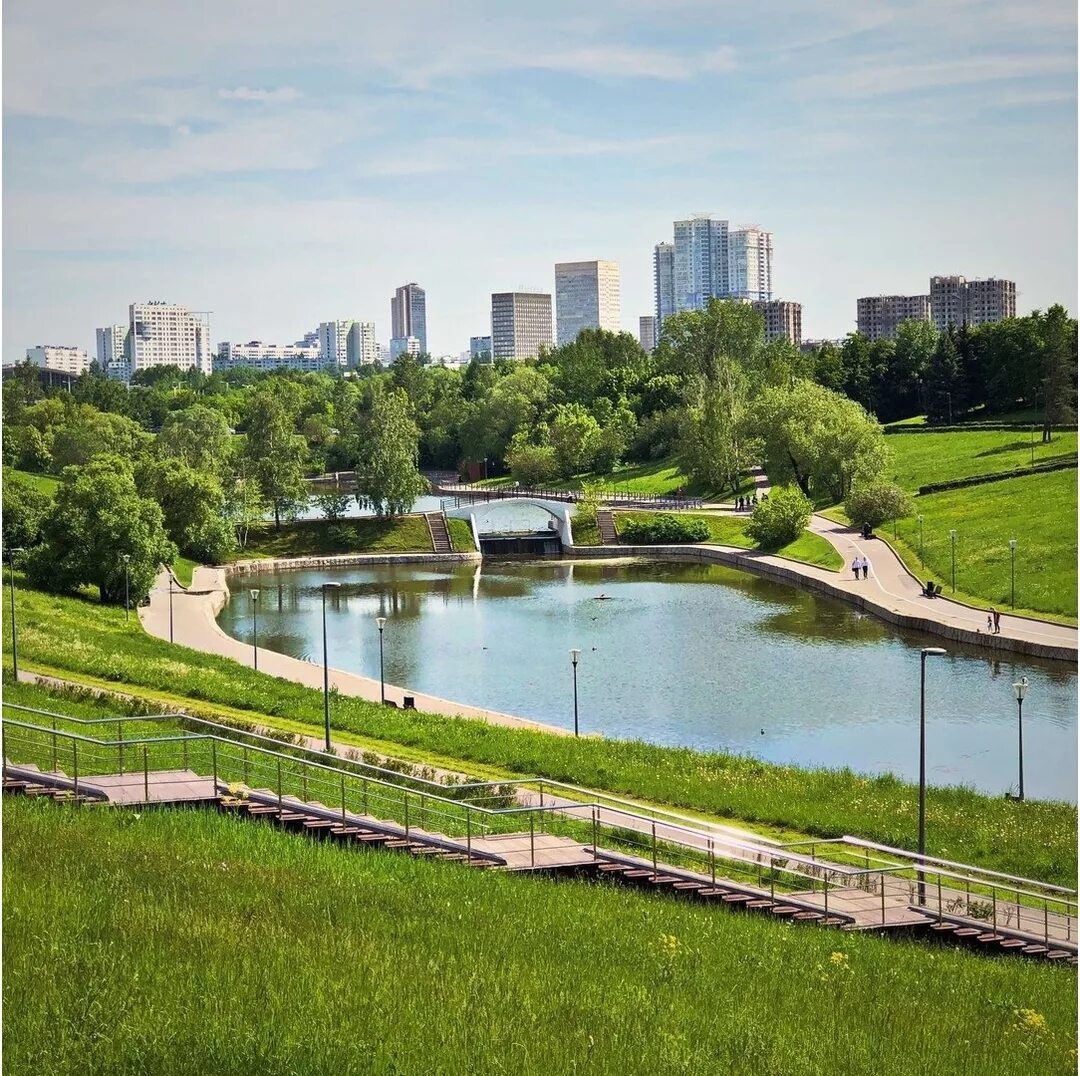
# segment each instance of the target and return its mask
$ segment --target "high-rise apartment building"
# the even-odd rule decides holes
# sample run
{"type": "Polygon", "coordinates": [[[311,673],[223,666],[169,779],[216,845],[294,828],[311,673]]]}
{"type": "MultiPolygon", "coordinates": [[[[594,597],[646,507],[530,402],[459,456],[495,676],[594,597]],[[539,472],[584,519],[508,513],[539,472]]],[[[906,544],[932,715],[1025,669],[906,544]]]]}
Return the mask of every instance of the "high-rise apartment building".
{"type": "Polygon", "coordinates": [[[173,365],[185,371],[197,369],[208,375],[211,371],[212,358],[209,337],[209,326],[204,320],[184,307],[157,301],[130,304],[129,310],[129,371],[132,376],[141,370],[164,365],[173,365]]]}
{"type": "Polygon", "coordinates": [[[753,309],[764,316],[764,331],[766,344],[779,339],[787,339],[798,348],[802,344],[802,309],[800,303],[786,300],[759,300],[751,302],[753,309]]]}
{"type": "Polygon", "coordinates": [[[349,365],[349,334],[353,324],[352,319],[339,319],[320,323],[317,330],[319,347],[324,367],[331,369],[346,369],[349,365]]]}
{"type": "Polygon", "coordinates": [[[99,366],[111,378],[128,381],[128,327],[124,325],[114,325],[96,329],[96,353],[99,366]]]}
{"type": "Polygon", "coordinates": [[[397,337],[390,339],[389,358],[392,363],[404,354],[418,356],[423,352],[419,338],[412,336],[406,337],[397,337]]]}
{"type": "Polygon", "coordinates": [[[492,338],[492,359],[507,358],[525,359],[537,357],[541,347],[550,347],[552,342],[552,303],[550,294],[533,292],[511,292],[507,293],[493,293],[491,298],[492,338]]]}
{"type": "Polygon", "coordinates": [[[887,295],[860,297],[857,301],[857,332],[871,341],[895,339],[899,325],[908,321],[930,322],[931,299],[929,295],[887,295]]]}
{"type": "Polygon", "coordinates": [[[40,345],[26,349],[26,360],[41,368],[79,376],[88,371],[90,364],[89,358],[85,349],[74,346],[48,345],[40,345]]]}
{"type": "Polygon", "coordinates": [[[973,325],[992,323],[1016,316],[1016,287],[1013,281],[994,278],[970,281],[961,275],[933,276],[930,281],[930,309],[933,322],[937,331],[943,331],[950,326],[973,325]]]}
{"type": "Polygon", "coordinates": [[[347,358],[348,366],[353,369],[379,362],[380,354],[379,343],[376,338],[375,322],[354,321],[350,327],[347,339],[347,358]]]}
{"type": "Polygon", "coordinates": [[[470,336],[469,358],[470,360],[486,361],[490,361],[492,357],[492,339],[490,335],[485,336],[470,336]]]}
{"type": "Polygon", "coordinates": [[[709,215],[698,214],[689,220],[674,221],[674,286],[676,311],[703,309],[711,297],[722,298],[728,296],[728,221],[714,219],[709,215]]]}
{"type": "Polygon", "coordinates": [[[768,302],[772,297],[772,285],[771,270],[773,245],[772,234],[754,226],[730,232],[727,237],[728,257],[727,261],[726,294],[718,297],[745,299],[754,302],[768,302]]]}
{"type": "Polygon", "coordinates": [[[243,344],[237,344],[226,341],[219,343],[213,361],[213,368],[215,372],[245,367],[261,371],[275,370],[281,368],[300,371],[313,371],[322,368],[322,358],[319,346],[291,345],[282,345],[253,341],[243,344]]]}
{"type": "MultiPolygon", "coordinates": [[[[410,337],[415,337],[419,342],[421,352],[427,353],[428,347],[426,321],[426,293],[417,283],[409,283],[396,289],[395,295],[391,299],[391,340],[406,340],[410,337]]],[[[393,342],[390,350],[394,352],[393,342]]]]}
{"type": "Polygon", "coordinates": [[[572,343],[584,328],[599,328],[614,332],[619,332],[621,320],[619,266],[613,261],[596,260],[555,264],[556,338],[559,345],[572,343]]]}
{"type": "Polygon", "coordinates": [[[657,243],[654,248],[653,264],[654,274],[654,303],[657,340],[666,319],[676,312],[675,296],[674,243],[657,243]]]}
{"type": "Polygon", "coordinates": [[[658,342],[657,333],[657,320],[655,316],[639,316],[639,341],[641,346],[647,353],[651,353],[655,348],[658,342]]]}

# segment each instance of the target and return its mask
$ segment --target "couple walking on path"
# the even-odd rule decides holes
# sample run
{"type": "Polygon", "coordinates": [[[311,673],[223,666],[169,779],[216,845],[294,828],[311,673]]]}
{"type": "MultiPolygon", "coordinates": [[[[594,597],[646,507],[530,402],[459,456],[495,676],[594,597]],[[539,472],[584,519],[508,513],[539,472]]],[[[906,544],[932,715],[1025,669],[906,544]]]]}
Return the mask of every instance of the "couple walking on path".
{"type": "Polygon", "coordinates": [[[857,555],[852,564],[855,579],[860,579],[860,571],[862,580],[868,578],[870,567],[870,563],[868,557],[861,555],[857,555]]]}
{"type": "Polygon", "coordinates": [[[987,631],[993,634],[1000,634],[1000,613],[996,608],[992,608],[987,617],[987,631]]]}

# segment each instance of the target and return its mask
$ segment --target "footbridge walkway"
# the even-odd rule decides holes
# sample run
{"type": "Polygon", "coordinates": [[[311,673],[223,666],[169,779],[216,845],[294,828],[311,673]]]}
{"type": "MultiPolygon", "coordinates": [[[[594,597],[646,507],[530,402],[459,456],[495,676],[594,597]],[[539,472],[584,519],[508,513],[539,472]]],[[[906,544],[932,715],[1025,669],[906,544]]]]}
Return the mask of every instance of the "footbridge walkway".
{"type": "Polygon", "coordinates": [[[943,935],[972,946],[1076,964],[1076,891],[846,837],[788,845],[548,779],[445,784],[181,714],[85,718],[4,703],[1,727],[4,792],[45,797],[76,807],[196,805],[261,819],[308,836],[456,862],[472,868],[595,875],[687,898],[799,922],[848,929],[943,935]]]}

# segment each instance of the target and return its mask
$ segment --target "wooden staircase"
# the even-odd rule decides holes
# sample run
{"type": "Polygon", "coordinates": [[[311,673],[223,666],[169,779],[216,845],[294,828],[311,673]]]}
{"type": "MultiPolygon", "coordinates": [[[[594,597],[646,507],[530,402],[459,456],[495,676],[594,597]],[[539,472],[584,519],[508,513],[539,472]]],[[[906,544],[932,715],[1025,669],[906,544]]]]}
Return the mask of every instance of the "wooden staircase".
{"type": "Polygon", "coordinates": [[[449,532],[445,514],[440,512],[429,512],[424,515],[432,542],[432,548],[435,553],[453,553],[453,547],[449,532]]]}
{"type": "Polygon", "coordinates": [[[595,511],[601,545],[619,545],[619,540],[614,520],[613,512],[609,509],[599,508],[595,511]]]}

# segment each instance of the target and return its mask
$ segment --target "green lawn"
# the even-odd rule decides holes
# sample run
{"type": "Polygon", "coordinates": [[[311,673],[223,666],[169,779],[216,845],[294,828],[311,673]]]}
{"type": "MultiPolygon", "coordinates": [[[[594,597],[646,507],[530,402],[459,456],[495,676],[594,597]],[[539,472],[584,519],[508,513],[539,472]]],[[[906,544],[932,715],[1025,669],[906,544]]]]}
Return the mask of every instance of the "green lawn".
{"type": "MultiPolygon", "coordinates": [[[[538,775],[699,812],[707,816],[785,827],[817,836],[854,834],[901,847],[913,847],[916,789],[892,776],[867,777],[844,770],[808,770],[764,763],[747,757],[596,737],[574,738],[388,708],[361,699],[341,697],[332,702],[332,725],[364,738],[370,748],[393,755],[398,745],[439,765],[455,759],[462,770],[495,766],[505,774],[538,775]]],[[[134,618],[125,623],[123,608],[99,606],[95,601],[49,595],[28,588],[17,573],[20,667],[107,683],[125,691],[144,688],[159,702],[213,715],[222,708],[260,723],[290,722],[292,728],[319,729],[323,717],[322,692],[265,675],[227,659],[201,653],[147,636],[134,618]]],[[[928,798],[929,853],[1074,887],[1076,876],[1076,806],[1032,801],[1018,811],[1015,803],[962,788],[934,788],[928,798]]],[[[10,650],[10,631],[4,630],[4,647],[10,650]]]]}
{"type": "MultiPolygon", "coordinates": [[[[904,489],[914,490],[923,485],[1031,467],[1032,443],[1029,434],[1017,431],[963,431],[938,433],[896,434],[888,437],[887,443],[893,455],[891,478],[904,489]]],[[[1034,443],[1034,460],[1036,464],[1077,456],[1077,434],[1073,432],[1054,433],[1052,442],[1044,446],[1037,431],[1034,443]]],[[[1074,472],[1071,479],[1075,486],[1076,476],[1074,472]]]]}
{"type": "MultiPolygon", "coordinates": [[[[909,568],[923,580],[931,574],[949,590],[951,579],[951,529],[956,529],[956,595],[977,604],[1010,607],[1010,539],[1016,538],[1016,609],[1076,619],[1077,611],[1077,472],[1068,470],[1021,477],[918,497],[913,502],[916,515],[898,522],[899,550],[909,568]],[[926,567],[920,567],[918,513],[923,516],[923,557],[926,567]]],[[[880,531],[891,539],[892,527],[886,523],[880,531]]]]}
{"type": "Polygon", "coordinates": [[[78,811],[15,798],[5,805],[3,888],[6,1073],[304,1073],[605,1073],[871,1073],[909,1068],[916,1057],[920,1071],[1027,1076],[1072,1071],[1077,1013],[1075,976],[1069,968],[780,923],[767,918],[682,902],[608,883],[563,882],[486,872],[375,850],[346,850],[239,818],[196,812],[78,811]]]}
{"type": "Polygon", "coordinates": [[[448,518],[447,522],[452,544],[455,552],[476,552],[476,547],[471,528],[468,521],[454,518],[448,518]]]}
{"type": "MultiPolygon", "coordinates": [[[[805,530],[798,539],[776,551],[777,556],[818,565],[836,571],[843,567],[842,558],[824,538],[805,530]]],[[[703,513],[687,513],[691,518],[703,520],[709,528],[710,535],[707,541],[711,543],[748,549],[756,548],[745,532],[748,517],[703,513]]],[[[617,530],[624,522],[648,519],[657,513],[643,511],[618,511],[615,516],[617,530]]],[[[575,541],[579,540],[575,531],[575,541]]]]}
{"type": "Polygon", "coordinates": [[[12,469],[10,473],[47,496],[54,497],[59,485],[59,480],[51,476],[12,469]]]}
{"type": "Polygon", "coordinates": [[[172,567],[173,572],[178,582],[185,587],[190,587],[192,582],[193,570],[198,566],[198,562],[178,555],[173,562],[172,567]]]}
{"type": "Polygon", "coordinates": [[[269,523],[250,530],[247,548],[239,553],[237,559],[256,557],[281,558],[371,552],[433,551],[426,522],[420,514],[390,518],[369,517],[358,519],[347,519],[332,523],[322,520],[303,520],[283,524],[279,530],[269,523]]]}

